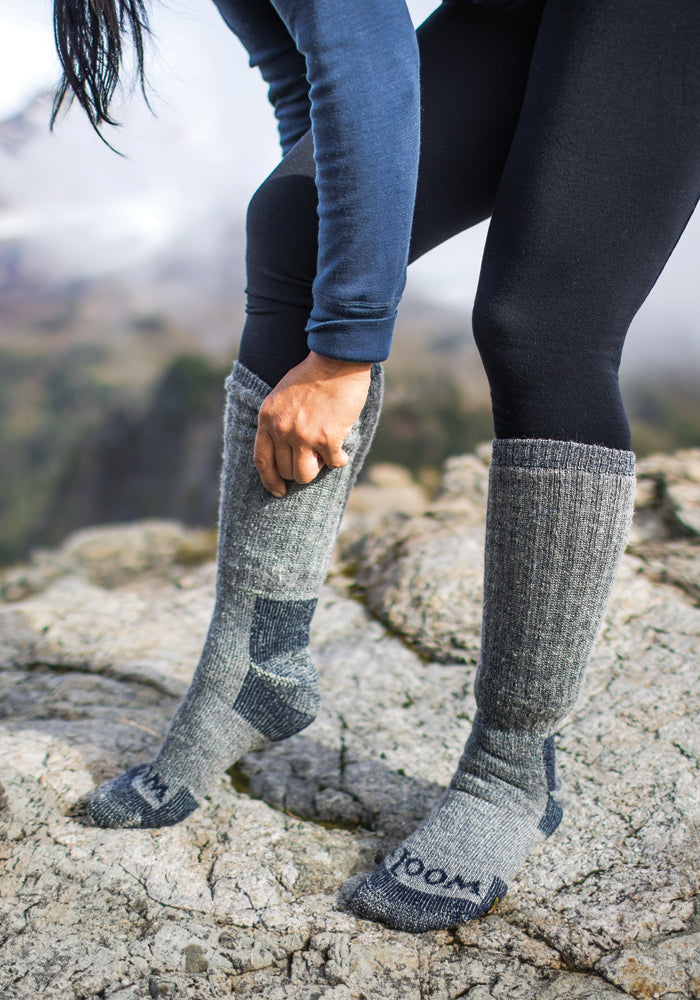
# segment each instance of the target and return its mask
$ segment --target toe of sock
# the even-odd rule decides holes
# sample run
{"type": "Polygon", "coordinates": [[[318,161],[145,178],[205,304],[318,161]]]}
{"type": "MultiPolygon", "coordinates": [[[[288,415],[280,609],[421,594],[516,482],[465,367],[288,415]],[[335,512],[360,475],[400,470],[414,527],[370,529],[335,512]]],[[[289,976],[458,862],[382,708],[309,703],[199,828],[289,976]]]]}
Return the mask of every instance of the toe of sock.
{"type": "Polygon", "coordinates": [[[96,790],[88,804],[88,813],[91,820],[96,826],[107,828],[157,828],[176,824],[184,819],[197,808],[198,802],[186,788],[181,788],[163,805],[155,807],[144,799],[133,786],[134,780],[144,776],[148,771],[151,765],[140,765],[105,783],[96,790]]]}
{"type": "Polygon", "coordinates": [[[508,886],[498,877],[493,878],[485,893],[472,899],[462,899],[410,889],[393,877],[383,863],[360,884],[350,901],[351,910],[359,917],[380,922],[394,929],[418,933],[441,929],[448,929],[473,920],[489,911],[494,904],[504,897],[508,886]]]}
{"type": "Polygon", "coordinates": [[[146,771],[147,764],[132,769],[100,785],[94,793],[88,805],[88,815],[95,825],[107,828],[130,827],[140,827],[142,807],[147,805],[131,786],[133,780],[146,771]]]}

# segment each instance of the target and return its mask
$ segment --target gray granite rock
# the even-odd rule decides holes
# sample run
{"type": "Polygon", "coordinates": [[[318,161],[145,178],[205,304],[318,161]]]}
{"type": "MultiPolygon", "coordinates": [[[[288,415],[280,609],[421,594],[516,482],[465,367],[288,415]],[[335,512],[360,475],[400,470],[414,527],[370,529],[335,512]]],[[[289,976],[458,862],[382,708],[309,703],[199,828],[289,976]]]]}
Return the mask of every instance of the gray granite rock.
{"type": "Polygon", "coordinates": [[[443,494],[424,515],[394,519],[390,544],[376,540],[377,593],[394,594],[399,610],[387,629],[356,596],[352,578],[338,572],[325,589],[314,624],[313,646],[324,689],[324,709],[315,725],[290,741],[244,757],[185,824],[160,831],[109,831],[87,826],[83,801],[96,782],[152,755],[189,677],[207,624],[213,597],[213,565],[184,568],[177,553],[124,571],[127,551],[148,551],[147,526],[122,529],[110,528],[115,566],[103,546],[98,580],[88,560],[77,559],[0,609],[0,996],[20,1000],[211,998],[233,995],[281,1000],[385,999],[560,1000],[700,996],[697,900],[700,896],[700,683],[697,660],[700,608],[670,573],[664,583],[639,556],[627,556],[581,701],[558,735],[559,759],[569,798],[563,825],[552,839],[537,850],[495,912],[456,931],[410,936],[355,919],[344,906],[353,880],[421,819],[449,778],[475,711],[471,691],[478,636],[479,544],[487,467],[483,455],[453,462],[443,494]],[[430,575],[449,572],[466,619],[443,605],[443,613],[461,632],[456,646],[438,611],[445,596],[430,575]]]}
{"type": "Polygon", "coordinates": [[[186,528],[177,522],[164,520],[150,520],[128,525],[90,527],[74,533],[59,547],[53,550],[41,549],[34,552],[28,564],[0,573],[0,601],[17,601],[44,590],[55,580],[74,573],[99,586],[110,588],[143,576],[180,574],[183,567],[195,565],[215,557],[216,540],[212,532],[186,528]]]}
{"type": "Polygon", "coordinates": [[[689,449],[670,455],[661,454],[647,457],[638,463],[638,513],[654,514],[665,529],[665,533],[657,529],[654,534],[662,534],[666,537],[700,537],[700,449],[689,449]]]}
{"type": "Polygon", "coordinates": [[[426,490],[403,467],[387,463],[376,463],[369,466],[363,474],[362,481],[355,486],[351,493],[346,513],[346,519],[378,517],[386,513],[401,512],[408,514],[420,514],[428,504],[426,490]]]}
{"type": "Polygon", "coordinates": [[[692,449],[669,455],[655,455],[642,460],[638,466],[638,497],[632,551],[643,561],[645,573],[652,579],[679,587],[700,606],[700,449],[692,449]]]}

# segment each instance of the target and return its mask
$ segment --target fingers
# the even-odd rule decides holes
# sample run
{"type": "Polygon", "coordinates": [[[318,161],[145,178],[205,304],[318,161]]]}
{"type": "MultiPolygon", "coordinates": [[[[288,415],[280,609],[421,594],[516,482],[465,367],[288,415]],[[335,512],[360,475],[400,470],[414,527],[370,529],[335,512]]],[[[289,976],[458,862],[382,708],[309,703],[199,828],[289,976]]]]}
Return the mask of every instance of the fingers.
{"type": "Polygon", "coordinates": [[[343,467],[347,464],[349,457],[342,447],[342,441],[334,444],[328,443],[318,446],[318,452],[323,463],[330,468],[338,468],[343,467]]]}
{"type": "Polygon", "coordinates": [[[272,437],[275,456],[275,461],[278,473],[285,480],[305,484],[312,481],[318,474],[324,463],[317,451],[305,443],[290,443],[285,439],[276,439],[273,432],[272,437]]]}
{"type": "Polygon", "coordinates": [[[323,466],[323,461],[319,454],[314,450],[307,447],[301,447],[293,451],[293,478],[297,483],[306,484],[314,480],[323,466]]]}
{"type": "Polygon", "coordinates": [[[254,463],[266,490],[279,498],[283,497],[286,492],[286,483],[277,466],[273,439],[267,432],[259,427],[256,436],[254,447],[254,463]]]}
{"type": "Polygon", "coordinates": [[[340,468],[348,464],[349,459],[343,448],[343,443],[359,415],[366,400],[370,376],[370,365],[360,371],[346,371],[343,363],[342,375],[336,371],[331,358],[315,362],[311,354],[304,361],[289,372],[267,396],[259,412],[254,461],[264,487],[278,498],[286,494],[288,481],[308,484],[317,477],[322,467],[340,468]]]}
{"type": "Polygon", "coordinates": [[[294,470],[294,453],[292,449],[285,440],[279,440],[273,433],[271,437],[274,450],[274,458],[277,471],[280,476],[285,480],[290,481],[295,479],[294,470]]]}
{"type": "MultiPolygon", "coordinates": [[[[279,498],[286,494],[286,480],[306,484],[314,480],[323,466],[324,461],[318,452],[305,445],[290,446],[286,441],[277,439],[265,429],[259,428],[256,437],[254,448],[254,463],[266,490],[279,498]]],[[[341,464],[346,464],[346,458],[341,464]]]]}

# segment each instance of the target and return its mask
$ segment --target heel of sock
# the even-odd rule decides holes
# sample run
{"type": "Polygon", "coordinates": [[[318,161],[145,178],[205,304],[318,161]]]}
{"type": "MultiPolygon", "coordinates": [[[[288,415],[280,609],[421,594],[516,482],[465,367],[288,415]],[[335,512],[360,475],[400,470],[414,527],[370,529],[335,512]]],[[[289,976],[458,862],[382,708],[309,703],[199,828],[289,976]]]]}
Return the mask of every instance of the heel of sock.
{"type": "Polygon", "coordinates": [[[233,706],[233,711],[248,723],[267,740],[280,741],[303,730],[315,719],[320,703],[317,672],[308,652],[310,626],[317,600],[276,600],[259,596],[255,602],[249,644],[249,667],[233,706]]]}
{"type": "Polygon", "coordinates": [[[556,752],[554,735],[545,739],[543,746],[543,760],[548,792],[546,807],[538,825],[538,830],[547,838],[558,828],[563,816],[563,806],[560,800],[562,785],[556,767],[556,752]]]}
{"type": "Polygon", "coordinates": [[[291,655],[287,654],[278,666],[273,659],[263,664],[251,663],[233,707],[235,712],[258,731],[266,740],[277,741],[285,739],[301,731],[313,722],[317,715],[320,703],[317,681],[317,673],[306,650],[300,650],[291,655]]]}

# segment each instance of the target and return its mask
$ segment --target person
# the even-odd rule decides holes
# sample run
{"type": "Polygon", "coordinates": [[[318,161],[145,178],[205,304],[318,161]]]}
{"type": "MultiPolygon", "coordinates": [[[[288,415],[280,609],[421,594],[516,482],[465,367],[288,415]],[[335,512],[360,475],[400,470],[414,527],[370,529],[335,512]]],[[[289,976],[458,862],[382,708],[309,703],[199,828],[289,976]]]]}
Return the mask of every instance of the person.
{"type": "MultiPolygon", "coordinates": [[[[247,220],[247,316],[238,360],[227,386],[216,602],[201,661],[157,757],[101,785],[88,806],[93,822],[104,827],[160,827],[188,817],[219,774],[250,748],[297,733],[313,720],[318,706],[317,676],[308,654],[309,626],[347,497],[369,447],[381,405],[381,362],[387,357],[407,262],[482,219],[491,217],[473,313],[474,333],[490,384],[495,431],[488,497],[482,639],[473,729],[449,786],[423,824],[360,882],[349,904],[356,914],[409,932],[451,927],[487,912],[501,897],[533,847],[556,830],[563,813],[555,770],[554,732],[576,699],[628,536],[634,499],[634,454],[617,378],[626,329],[654,283],[695,207],[700,191],[700,6],[696,0],[480,0],[444,0],[414,35],[404,0],[214,0],[265,79],[277,114],[284,157],[252,199],[247,220]]],[[[133,34],[142,70],[141,36],[147,20],[139,0],[56,0],[56,33],[66,73],[57,106],[72,87],[96,127],[105,122],[120,60],[119,25],[133,34]]]]}

